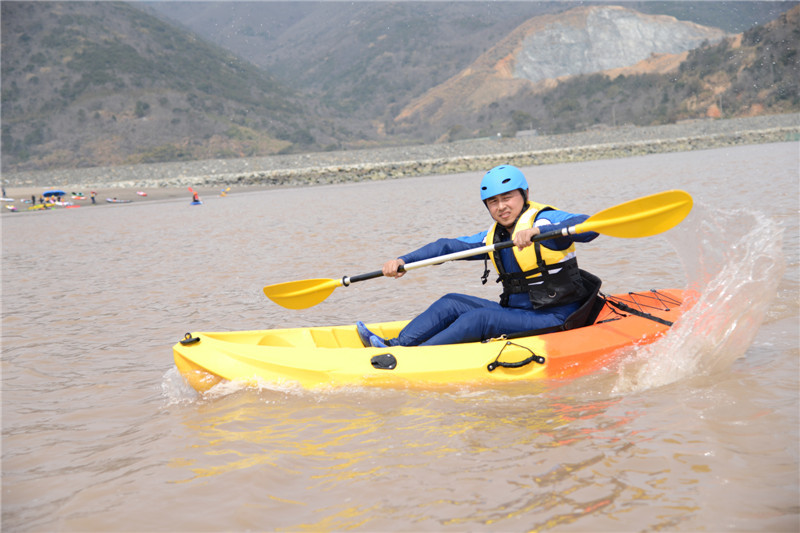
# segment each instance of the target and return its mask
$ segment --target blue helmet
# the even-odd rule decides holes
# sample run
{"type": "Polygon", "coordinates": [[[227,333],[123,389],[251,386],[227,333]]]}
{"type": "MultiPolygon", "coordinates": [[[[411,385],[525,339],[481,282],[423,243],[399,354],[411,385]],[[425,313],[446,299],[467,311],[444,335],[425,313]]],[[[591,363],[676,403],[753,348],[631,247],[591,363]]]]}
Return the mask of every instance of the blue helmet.
{"type": "Polygon", "coordinates": [[[484,175],[481,184],[481,200],[484,201],[491,197],[518,189],[522,189],[527,197],[528,184],[523,174],[517,167],[509,165],[501,165],[493,168],[484,175]]]}

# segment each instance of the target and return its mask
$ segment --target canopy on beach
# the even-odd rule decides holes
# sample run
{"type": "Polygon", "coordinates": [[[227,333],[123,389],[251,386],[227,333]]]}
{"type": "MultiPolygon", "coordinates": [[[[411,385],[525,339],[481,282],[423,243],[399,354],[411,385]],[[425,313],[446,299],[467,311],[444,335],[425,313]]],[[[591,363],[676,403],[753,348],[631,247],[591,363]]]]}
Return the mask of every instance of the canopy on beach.
{"type": "Polygon", "coordinates": [[[48,190],[50,191],[45,191],[42,196],[44,197],[57,196],[65,196],[66,192],[62,190],[48,190]]]}

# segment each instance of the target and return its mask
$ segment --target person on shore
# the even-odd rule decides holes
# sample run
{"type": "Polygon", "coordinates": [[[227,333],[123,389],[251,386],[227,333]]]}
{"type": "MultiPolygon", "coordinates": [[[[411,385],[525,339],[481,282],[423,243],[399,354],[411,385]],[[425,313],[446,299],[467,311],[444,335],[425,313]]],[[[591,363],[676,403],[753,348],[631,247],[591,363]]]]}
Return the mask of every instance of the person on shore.
{"type": "MultiPolygon", "coordinates": [[[[578,268],[574,242],[590,242],[597,237],[597,233],[589,232],[532,243],[532,238],[539,234],[580,224],[587,219],[588,215],[574,214],[528,200],[529,188],[526,178],[517,167],[503,164],[492,169],[483,177],[480,188],[481,198],[494,222],[489,229],[471,236],[439,239],[400,257],[386,261],[382,269],[384,276],[398,278],[406,273],[399,270],[401,265],[513,239],[514,247],[467,258],[491,261],[498,272],[503,289],[499,302],[453,292],[444,296],[415,318],[393,339],[384,339],[373,333],[360,320],[356,325],[359,336],[365,347],[440,345],[479,341],[516,333],[563,328],[566,321],[588,301],[599,290],[600,279],[578,268]]],[[[489,277],[488,263],[484,264],[483,284],[489,277]]]]}
{"type": "Polygon", "coordinates": [[[36,204],[36,197],[37,196],[33,195],[31,197],[31,203],[34,207],[36,204]]]}
{"type": "Polygon", "coordinates": [[[91,200],[92,204],[96,204],[96,193],[95,191],[91,191],[90,196],[91,196],[91,200]]]}

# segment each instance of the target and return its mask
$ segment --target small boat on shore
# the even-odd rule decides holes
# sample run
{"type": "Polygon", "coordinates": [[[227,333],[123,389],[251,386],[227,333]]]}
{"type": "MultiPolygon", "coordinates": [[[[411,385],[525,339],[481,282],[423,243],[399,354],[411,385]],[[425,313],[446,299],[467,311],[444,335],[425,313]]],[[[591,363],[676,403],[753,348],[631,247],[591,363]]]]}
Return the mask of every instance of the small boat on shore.
{"type": "Polygon", "coordinates": [[[125,203],[132,203],[132,200],[123,200],[115,198],[108,198],[107,197],[106,202],[111,203],[120,203],[118,204],[125,203]]]}
{"type": "MultiPolygon", "coordinates": [[[[267,384],[298,385],[307,389],[332,388],[347,386],[374,386],[434,388],[526,381],[571,379],[597,371],[622,357],[625,348],[652,343],[663,335],[683,313],[684,291],[672,289],[611,295],[600,298],[597,312],[590,325],[570,330],[516,338],[512,336],[487,341],[451,345],[377,348],[363,346],[354,325],[210,333],[187,333],[184,339],[173,346],[174,363],[188,383],[197,391],[203,392],[223,381],[233,381],[251,385],[267,384]]],[[[369,329],[386,338],[394,338],[408,321],[368,324],[369,329]]]]}

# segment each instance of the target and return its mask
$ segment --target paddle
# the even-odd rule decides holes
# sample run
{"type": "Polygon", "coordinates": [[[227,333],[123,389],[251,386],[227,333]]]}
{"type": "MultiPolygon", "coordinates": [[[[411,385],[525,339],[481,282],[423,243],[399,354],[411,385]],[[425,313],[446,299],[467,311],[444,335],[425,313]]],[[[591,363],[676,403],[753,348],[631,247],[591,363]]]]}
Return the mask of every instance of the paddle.
{"type": "MultiPolygon", "coordinates": [[[[604,210],[592,216],[581,224],[537,235],[533,240],[535,242],[592,231],[605,235],[622,238],[637,238],[651,236],[667,231],[682,221],[692,209],[693,199],[686,191],[671,190],[632,200],[604,210]]],[[[383,271],[379,270],[350,277],[345,276],[340,279],[312,279],[280,283],[263,287],[264,294],[274,302],[288,309],[305,309],[321,303],[338,287],[383,276],[383,271]]],[[[513,246],[512,240],[454,253],[403,265],[400,270],[405,271],[496,251],[513,246]]]]}

